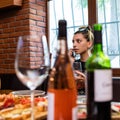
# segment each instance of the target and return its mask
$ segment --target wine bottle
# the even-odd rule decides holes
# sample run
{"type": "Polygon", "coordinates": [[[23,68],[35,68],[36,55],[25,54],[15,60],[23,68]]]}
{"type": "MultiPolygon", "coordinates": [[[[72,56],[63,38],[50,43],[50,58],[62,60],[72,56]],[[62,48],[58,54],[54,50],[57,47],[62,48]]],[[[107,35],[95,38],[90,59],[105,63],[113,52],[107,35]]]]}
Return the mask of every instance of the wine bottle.
{"type": "Polygon", "coordinates": [[[87,87],[86,86],[87,96],[87,120],[111,120],[111,109],[112,91],[112,72],[111,68],[110,59],[104,54],[102,46],[102,25],[100,24],[94,24],[93,28],[94,32],[94,48],[92,56],[88,59],[86,63],[87,79],[86,83],[87,87]]]}
{"type": "Polygon", "coordinates": [[[51,70],[49,77],[48,90],[48,120],[76,120],[77,118],[76,110],[77,106],[76,104],[77,94],[76,86],[73,73],[72,66],[70,62],[69,56],[68,55],[67,38],[67,21],[65,20],[59,20],[58,37],[58,53],[57,58],[53,67],[51,70]]]}

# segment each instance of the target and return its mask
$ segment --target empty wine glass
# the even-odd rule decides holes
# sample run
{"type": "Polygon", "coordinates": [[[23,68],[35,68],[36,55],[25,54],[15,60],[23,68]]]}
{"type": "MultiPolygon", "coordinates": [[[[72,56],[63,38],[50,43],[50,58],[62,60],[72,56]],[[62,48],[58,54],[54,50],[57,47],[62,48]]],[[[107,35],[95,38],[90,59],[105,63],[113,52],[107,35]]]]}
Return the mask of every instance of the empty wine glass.
{"type": "Polygon", "coordinates": [[[45,36],[40,37],[39,35],[27,35],[25,36],[20,36],[18,40],[17,51],[16,50],[15,66],[15,70],[16,74],[21,82],[31,90],[31,110],[32,108],[31,116],[31,120],[34,120],[34,91],[37,87],[43,83],[43,82],[47,77],[49,73],[50,63],[48,48],[46,38],[45,36]]]}

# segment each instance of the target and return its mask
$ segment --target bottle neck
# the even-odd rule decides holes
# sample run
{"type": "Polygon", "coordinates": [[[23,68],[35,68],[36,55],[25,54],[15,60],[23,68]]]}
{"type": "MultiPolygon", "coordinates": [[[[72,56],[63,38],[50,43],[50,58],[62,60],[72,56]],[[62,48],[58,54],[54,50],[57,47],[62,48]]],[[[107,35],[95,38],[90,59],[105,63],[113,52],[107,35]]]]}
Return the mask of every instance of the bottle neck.
{"type": "Polygon", "coordinates": [[[103,48],[101,43],[98,43],[94,45],[94,53],[101,52],[103,51],[103,48]]]}
{"type": "Polygon", "coordinates": [[[59,51],[58,49],[59,53],[59,54],[63,55],[67,55],[68,47],[67,46],[67,42],[66,38],[62,38],[58,39],[59,51]]]}
{"type": "Polygon", "coordinates": [[[102,51],[101,52],[103,51],[102,44],[102,31],[94,31],[94,37],[95,41],[93,42],[95,42],[94,47],[94,53],[102,51]]]}

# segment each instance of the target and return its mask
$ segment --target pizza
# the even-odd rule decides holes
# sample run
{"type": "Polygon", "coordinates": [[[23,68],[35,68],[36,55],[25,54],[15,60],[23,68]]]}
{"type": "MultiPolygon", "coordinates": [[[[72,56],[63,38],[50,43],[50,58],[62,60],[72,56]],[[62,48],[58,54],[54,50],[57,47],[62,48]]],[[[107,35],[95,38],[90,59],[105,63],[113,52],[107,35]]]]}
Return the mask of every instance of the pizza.
{"type": "MultiPolygon", "coordinates": [[[[30,118],[31,114],[31,102],[30,97],[26,96],[28,97],[23,97],[25,96],[21,97],[17,96],[11,93],[7,94],[8,95],[4,94],[0,94],[0,120],[25,120],[30,118]]],[[[42,114],[46,115],[47,113],[47,109],[48,103],[47,98],[38,96],[34,98],[34,110],[35,116],[42,116],[42,114]]]]}

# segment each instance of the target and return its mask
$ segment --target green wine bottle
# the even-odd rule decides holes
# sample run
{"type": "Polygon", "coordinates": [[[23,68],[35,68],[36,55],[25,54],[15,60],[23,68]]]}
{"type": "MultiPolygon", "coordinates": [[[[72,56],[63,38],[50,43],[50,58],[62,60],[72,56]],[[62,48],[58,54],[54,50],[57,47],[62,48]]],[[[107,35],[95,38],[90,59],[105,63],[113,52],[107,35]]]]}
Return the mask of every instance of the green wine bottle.
{"type": "Polygon", "coordinates": [[[100,24],[94,24],[93,28],[94,30],[94,48],[92,56],[87,60],[86,65],[87,77],[86,84],[87,106],[87,120],[111,120],[111,109],[112,91],[112,72],[111,68],[110,59],[104,54],[102,46],[102,25],[100,24]]]}

